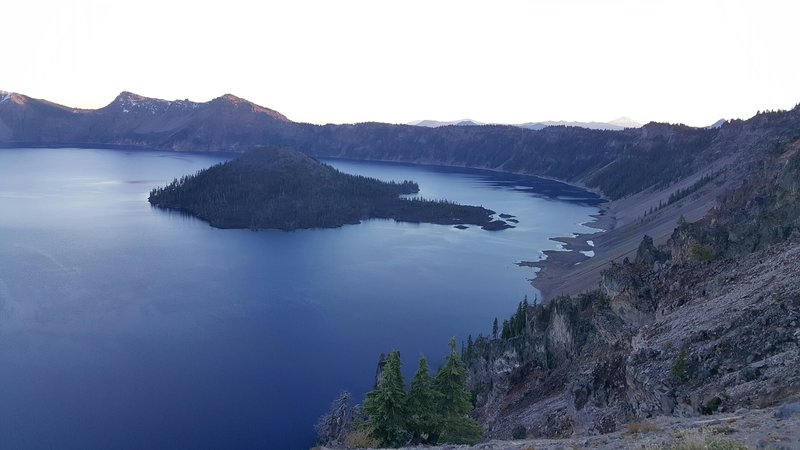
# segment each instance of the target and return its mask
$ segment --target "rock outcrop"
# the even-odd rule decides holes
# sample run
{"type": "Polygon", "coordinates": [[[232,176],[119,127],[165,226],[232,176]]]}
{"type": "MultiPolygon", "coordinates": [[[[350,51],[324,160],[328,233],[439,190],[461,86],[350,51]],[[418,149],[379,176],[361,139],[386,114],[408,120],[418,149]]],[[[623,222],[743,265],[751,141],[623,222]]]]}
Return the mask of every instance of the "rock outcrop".
{"type": "Polygon", "coordinates": [[[795,275],[800,257],[800,240],[794,239],[744,257],[707,263],[676,264],[671,261],[645,268],[640,260],[615,265],[605,273],[601,290],[575,298],[558,298],[549,304],[530,308],[527,334],[507,340],[479,340],[470,362],[471,384],[476,394],[478,418],[483,422],[489,438],[511,438],[514,427],[524,427],[529,437],[566,437],[574,435],[609,433],[625,423],[657,415],[691,416],[746,407],[770,406],[800,394],[800,279],[795,275]]]}
{"type": "Polygon", "coordinates": [[[573,298],[561,297],[549,303],[527,308],[522,334],[509,339],[479,339],[469,355],[470,382],[476,397],[476,414],[489,437],[508,439],[523,429],[527,437],[561,438],[570,436],[604,434],[619,430],[622,424],[661,415],[693,416],[772,406],[800,398],[800,234],[800,156],[798,140],[788,140],[762,154],[757,172],[744,179],[739,188],[727,194],[707,217],[697,223],[681,223],[666,246],[657,249],[645,235],[634,259],[611,264],[604,272],[597,290],[573,298]]]}

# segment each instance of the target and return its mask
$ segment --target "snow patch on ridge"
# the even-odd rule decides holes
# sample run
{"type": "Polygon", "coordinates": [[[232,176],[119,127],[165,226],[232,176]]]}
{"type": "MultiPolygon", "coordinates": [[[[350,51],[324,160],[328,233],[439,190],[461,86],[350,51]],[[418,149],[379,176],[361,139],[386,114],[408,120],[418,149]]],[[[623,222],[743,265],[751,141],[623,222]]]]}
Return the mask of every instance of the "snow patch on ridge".
{"type": "Polygon", "coordinates": [[[187,111],[197,109],[200,105],[197,103],[188,100],[180,100],[170,101],[143,97],[133,93],[127,92],[123,92],[116,98],[116,103],[123,113],[140,112],[149,113],[153,115],[159,114],[163,114],[170,110],[187,111]]]}

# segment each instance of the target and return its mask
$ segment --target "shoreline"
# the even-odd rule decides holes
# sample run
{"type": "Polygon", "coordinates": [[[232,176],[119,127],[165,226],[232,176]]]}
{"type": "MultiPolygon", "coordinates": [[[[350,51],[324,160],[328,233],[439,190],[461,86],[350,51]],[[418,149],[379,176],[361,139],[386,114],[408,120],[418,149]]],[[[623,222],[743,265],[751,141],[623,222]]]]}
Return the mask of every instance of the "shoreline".
{"type": "Polygon", "coordinates": [[[572,236],[557,236],[549,239],[562,245],[560,249],[543,251],[544,258],[537,261],[521,261],[514,264],[535,269],[534,277],[530,280],[532,286],[540,292],[541,296],[540,301],[547,302],[560,295],[571,295],[594,288],[595,280],[600,273],[593,269],[596,264],[587,265],[587,271],[579,271],[580,266],[599,259],[603,260],[603,266],[607,260],[602,256],[608,254],[610,249],[603,242],[602,236],[613,231],[617,224],[616,214],[609,208],[612,202],[607,202],[602,206],[597,214],[590,215],[594,219],[581,225],[598,230],[591,233],[577,233],[572,236]],[[593,252],[592,257],[581,252],[593,252]],[[569,284],[564,283],[567,279],[571,280],[569,284]]]}
{"type": "Polygon", "coordinates": [[[645,216],[644,212],[666,202],[670,194],[681,185],[689,185],[694,177],[689,177],[680,183],[657,190],[647,190],[631,196],[601,204],[599,213],[595,215],[595,220],[583,224],[599,231],[592,233],[583,233],[572,236],[550,238],[563,245],[561,249],[544,251],[545,258],[538,261],[520,262],[516,264],[532,267],[537,270],[531,282],[532,286],[539,290],[544,303],[560,295],[574,295],[597,289],[601,280],[601,275],[611,262],[628,258],[633,259],[644,235],[649,235],[657,246],[667,244],[681,217],[691,222],[701,219],[717,202],[717,198],[726,189],[725,185],[713,185],[705,186],[689,198],[656,209],[645,216]],[[591,257],[580,252],[594,252],[591,257]],[[593,246],[586,241],[592,241],[593,246]]]}
{"type": "MultiPolygon", "coordinates": [[[[540,292],[543,301],[548,301],[558,295],[571,295],[597,288],[600,272],[607,263],[621,255],[617,243],[607,237],[614,234],[620,221],[618,217],[619,209],[618,204],[624,200],[611,201],[598,189],[588,187],[578,181],[567,181],[557,178],[523,172],[503,170],[499,168],[478,167],[459,164],[449,164],[439,161],[416,160],[412,161],[364,158],[354,158],[326,155],[309,155],[316,159],[347,160],[473,170],[524,176],[553,181],[581,189],[598,197],[599,213],[591,215],[594,219],[581,225],[597,229],[595,233],[582,233],[571,236],[557,236],[549,239],[562,244],[562,248],[557,250],[543,250],[544,258],[537,261],[520,261],[514,264],[535,268],[535,272],[530,280],[531,285],[540,292]],[[594,251],[594,255],[590,257],[579,252],[594,251]],[[587,244],[588,240],[593,241],[594,247],[587,244]]],[[[234,156],[242,153],[234,151],[180,151],[172,149],[161,149],[135,145],[70,143],[66,144],[44,144],[34,145],[18,142],[0,148],[51,148],[100,149],[116,151],[134,151],[221,156],[234,156]]]]}

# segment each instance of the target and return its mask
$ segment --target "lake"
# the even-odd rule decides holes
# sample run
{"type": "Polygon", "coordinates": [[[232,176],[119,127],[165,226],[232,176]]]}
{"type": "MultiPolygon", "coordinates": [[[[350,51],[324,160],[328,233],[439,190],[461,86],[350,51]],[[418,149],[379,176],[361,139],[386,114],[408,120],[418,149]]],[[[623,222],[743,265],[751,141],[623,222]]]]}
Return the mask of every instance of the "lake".
{"type": "Polygon", "coordinates": [[[224,160],[229,156],[138,151],[78,149],[0,149],[0,448],[120,449],[163,448],[239,448],[306,449],[314,443],[313,424],[343,388],[360,397],[371,388],[379,353],[399,349],[407,376],[413,374],[419,354],[426,354],[433,369],[442,361],[450,335],[464,342],[469,334],[490,333],[493,317],[506,318],[524,296],[533,299],[533,270],[513,263],[540,258],[542,250],[559,248],[548,238],[589,230],[583,226],[597,210],[597,197],[580,189],[547,180],[490,172],[395,164],[328,160],[342,171],[386,179],[418,181],[422,196],[479,205],[518,217],[518,228],[498,232],[378,220],[338,228],[289,232],[216,229],[182,214],[152,208],[146,200],[150,189],[224,160]]]}

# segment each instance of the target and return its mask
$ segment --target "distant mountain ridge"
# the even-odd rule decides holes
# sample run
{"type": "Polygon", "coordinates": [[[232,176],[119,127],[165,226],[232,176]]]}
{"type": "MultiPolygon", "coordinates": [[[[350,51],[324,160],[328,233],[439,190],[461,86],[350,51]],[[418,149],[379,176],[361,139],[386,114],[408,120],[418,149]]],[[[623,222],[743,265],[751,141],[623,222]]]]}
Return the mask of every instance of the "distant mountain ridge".
{"type": "Polygon", "coordinates": [[[616,199],[648,189],[666,186],[691,174],[706,170],[709,163],[733,148],[742,151],[775,139],[793,137],[800,125],[800,110],[764,112],[746,120],[730,120],[716,128],[696,128],[678,124],[649,123],[641,127],[612,131],[570,126],[550,126],[536,130],[507,125],[425,127],[371,122],[340,125],[319,125],[294,122],[278,112],[229,94],[201,103],[184,100],[166,101],[123,92],[107,106],[93,110],[72,108],[14,93],[4,93],[0,99],[0,146],[11,147],[57,146],[138,148],[168,151],[217,152],[242,152],[262,146],[291,147],[313,156],[434,164],[497,170],[550,177],[600,191],[609,198],[616,199]]]}
{"type": "Polygon", "coordinates": [[[184,100],[171,101],[146,97],[126,91],[121,93],[108,105],[95,110],[73,108],[15,93],[0,94],[0,142],[17,143],[24,145],[112,145],[157,148],[164,148],[166,142],[173,141],[172,150],[219,151],[242,151],[255,145],[260,139],[251,142],[244,139],[241,130],[259,130],[268,129],[276,123],[291,123],[284,115],[230,94],[224,95],[207,102],[201,103],[184,100]],[[221,145],[209,146],[202,143],[219,140],[221,145]],[[189,138],[187,142],[179,142],[182,136],[189,138]]]}
{"type": "Polygon", "coordinates": [[[425,127],[435,128],[443,126],[476,126],[485,125],[485,123],[479,122],[469,119],[461,119],[463,120],[449,121],[425,120],[416,121],[409,123],[409,125],[425,127]]]}
{"type": "MultiPolygon", "coordinates": [[[[641,128],[641,124],[627,117],[621,117],[611,121],[605,122],[556,121],[529,122],[518,124],[509,124],[517,127],[535,130],[540,130],[546,127],[553,126],[563,126],[578,127],[597,130],[621,130],[627,128],[641,128]]],[[[461,119],[463,120],[451,121],[423,120],[408,123],[410,125],[435,128],[445,126],[475,126],[486,125],[486,123],[480,122],[470,119],[461,119]]]]}

